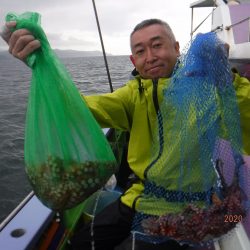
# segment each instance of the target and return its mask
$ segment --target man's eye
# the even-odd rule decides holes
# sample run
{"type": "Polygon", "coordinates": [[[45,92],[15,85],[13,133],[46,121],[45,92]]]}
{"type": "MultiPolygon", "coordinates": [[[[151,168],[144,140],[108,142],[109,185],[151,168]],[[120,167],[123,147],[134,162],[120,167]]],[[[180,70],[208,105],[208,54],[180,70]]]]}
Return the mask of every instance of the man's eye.
{"type": "Polygon", "coordinates": [[[145,50],[141,49],[136,51],[136,55],[142,55],[144,51],[145,50]]]}
{"type": "Polygon", "coordinates": [[[161,43],[155,43],[157,44],[153,44],[153,48],[160,48],[161,47],[161,43]]]}

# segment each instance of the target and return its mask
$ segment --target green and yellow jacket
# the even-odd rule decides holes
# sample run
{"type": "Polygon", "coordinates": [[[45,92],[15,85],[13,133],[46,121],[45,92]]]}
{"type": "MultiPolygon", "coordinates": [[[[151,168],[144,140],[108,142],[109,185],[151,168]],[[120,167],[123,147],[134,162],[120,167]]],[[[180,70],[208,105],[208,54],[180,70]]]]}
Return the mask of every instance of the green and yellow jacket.
{"type": "MultiPolygon", "coordinates": [[[[130,187],[121,198],[123,203],[130,207],[137,206],[137,203],[144,188],[143,183],[145,171],[151,161],[152,157],[151,153],[152,151],[151,147],[154,134],[154,130],[157,123],[157,111],[161,102],[163,97],[162,93],[163,88],[169,85],[171,79],[161,78],[155,83],[150,79],[143,79],[137,77],[132,80],[128,81],[126,85],[118,89],[112,93],[90,96],[83,96],[88,106],[101,127],[112,128],[129,131],[130,137],[128,148],[128,162],[130,167],[139,180],[130,187]]],[[[241,116],[241,123],[243,135],[244,153],[250,155],[250,84],[248,80],[236,74],[234,82],[241,116]]]]}

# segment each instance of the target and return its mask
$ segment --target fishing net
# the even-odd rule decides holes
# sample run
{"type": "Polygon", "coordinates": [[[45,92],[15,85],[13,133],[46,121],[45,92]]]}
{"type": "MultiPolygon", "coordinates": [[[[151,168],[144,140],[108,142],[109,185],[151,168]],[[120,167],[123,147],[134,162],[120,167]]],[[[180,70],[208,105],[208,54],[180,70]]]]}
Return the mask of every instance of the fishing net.
{"type": "Polygon", "coordinates": [[[210,244],[213,240],[217,239],[236,227],[237,223],[242,221],[249,206],[250,190],[249,175],[241,155],[242,147],[239,113],[235,92],[232,82],[232,77],[228,63],[226,50],[224,45],[214,33],[198,34],[186,51],[180,58],[170,82],[163,91],[163,98],[158,115],[158,127],[153,144],[151,164],[147,168],[145,174],[145,189],[136,207],[137,213],[134,220],[132,231],[136,237],[153,242],[158,242],[170,239],[174,239],[181,243],[186,243],[193,245],[210,244]]]}
{"type": "Polygon", "coordinates": [[[6,17],[6,21],[17,20],[16,29],[27,28],[41,43],[41,47],[27,59],[27,63],[32,69],[32,79],[26,117],[25,140],[25,164],[28,177],[36,195],[47,206],[55,210],[61,210],[73,207],[84,200],[102,186],[116,170],[116,161],[109,144],[102,131],[81,97],[78,90],[72,81],[65,67],[59,60],[51,48],[45,35],[40,25],[40,14],[27,12],[18,16],[10,12],[6,17]]]}

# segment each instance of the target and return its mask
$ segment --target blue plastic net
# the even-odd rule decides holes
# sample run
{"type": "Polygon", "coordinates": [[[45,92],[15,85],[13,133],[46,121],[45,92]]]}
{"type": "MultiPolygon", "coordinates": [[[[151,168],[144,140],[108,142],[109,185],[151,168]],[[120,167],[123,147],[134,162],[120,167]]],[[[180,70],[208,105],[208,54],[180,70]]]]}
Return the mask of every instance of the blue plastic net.
{"type": "Polygon", "coordinates": [[[152,161],[146,171],[145,189],[137,205],[137,213],[134,220],[133,231],[140,239],[157,242],[169,239],[174,239],[180,242],[194,245],[208,243],[224,235],[231,230],[236,227],[237,223],[243,220],[249,205],[249,185],[244,163],[241,153],[242,145],[239,113],[235,91],[232,82],[232,76],[228,61],[226,48],[214,33],[198,34],[185,53],[181,56],[170,83],[163,91],[163,98],[158,115],[158,129],[156,133],[152,151],[152,161]]]}

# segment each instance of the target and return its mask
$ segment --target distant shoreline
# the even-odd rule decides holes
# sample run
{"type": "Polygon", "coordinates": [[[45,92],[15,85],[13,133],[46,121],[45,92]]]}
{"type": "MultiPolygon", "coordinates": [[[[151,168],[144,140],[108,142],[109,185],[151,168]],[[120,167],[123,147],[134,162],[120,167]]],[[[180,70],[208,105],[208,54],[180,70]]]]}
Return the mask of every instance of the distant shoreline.
{"type": "MultiPolygon", "coordinates": [[[[54,49],[54,51],[60,59],[61,58],[71,58],[86,57],[90,57],[103,56],[103,53],[100,51],[86,51],[68,50],[54,49]]],[[[8,56],[9,54],[10,53],[6,50],[1,50],[0,48],[0,56],[8,56]]],[[[107,52],[107,56],[130,56],[128,55],[115,55],[108,53],[107,52]]]]}

